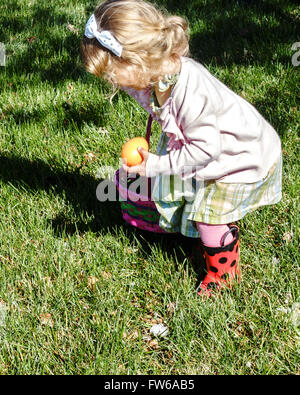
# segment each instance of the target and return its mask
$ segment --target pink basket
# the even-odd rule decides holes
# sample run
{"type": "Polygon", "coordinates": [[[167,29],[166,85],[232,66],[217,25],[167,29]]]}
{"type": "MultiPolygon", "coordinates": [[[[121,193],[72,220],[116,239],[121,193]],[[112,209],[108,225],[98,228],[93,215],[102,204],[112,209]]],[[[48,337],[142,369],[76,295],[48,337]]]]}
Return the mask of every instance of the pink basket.
{"type": "MultiPolygon", "coordinates": [[[[156,208],[155,204],[151,197],[151,193],[152,179],[145,177],[133,177],[129,178],[127,173],[122,169],[118,169],[115,175],[115,181],[120,198],[122,215],[124,220],[131,225],[141,229],[157,233],[168,233],[159,226],[160,215],[156,208]],[[145,194],[139,193],[138,188],[137,191],[133,191],[130,187],[131,183],[138,180],[145,194]]],[[[152,122],[152,117],[150,114],[148,121],[146,139],[149,144],[152,122]]]]}

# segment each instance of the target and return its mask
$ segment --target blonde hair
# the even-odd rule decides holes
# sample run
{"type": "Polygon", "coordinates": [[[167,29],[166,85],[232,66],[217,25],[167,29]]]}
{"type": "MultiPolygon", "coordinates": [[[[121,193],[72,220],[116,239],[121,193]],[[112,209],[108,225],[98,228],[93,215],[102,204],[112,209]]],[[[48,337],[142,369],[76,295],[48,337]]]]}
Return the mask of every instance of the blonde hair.
{"type": "Polygon", "coordinates": [[[120,43],[123,48],[121,57],[114,55],[100,44],[96,38],[91,39],[83,37],[81,46],[83,61],[86,70],[99,77],[103,77],[113,84],[117,84],[113,71],[114,67],[133,66],[139,74],[140,78],[136,78],[136,88],[142,88],[150,84],[156,83],[163,72],[163,64],[165,60],[177,61],[180,56],[186,56],[189,52],[189,46],[188,23],[182,18],[178,16],[170,16],[144,0],[106,0],[98,6],[94,12],[96,19],[98,31],[109,30],[120,43]]]}

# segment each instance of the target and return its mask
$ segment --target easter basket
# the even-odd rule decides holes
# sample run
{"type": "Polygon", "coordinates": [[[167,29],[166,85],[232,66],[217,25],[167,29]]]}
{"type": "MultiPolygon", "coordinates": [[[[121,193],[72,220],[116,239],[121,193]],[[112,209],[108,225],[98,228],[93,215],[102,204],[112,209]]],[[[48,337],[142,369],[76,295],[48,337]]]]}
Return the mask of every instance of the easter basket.
{"type": "MultiPolygon", "coordinates": [[[[151,197],[151,193],[154,179],[140,176],[132,176],[126,173],[126,171],[121,168],[115,172],[115,183],[119,193],[119,197],[123,219],[129,224],[138,228],[157,233],[168,233],[159,226],[160,215],[156,208],[155,204],[151,197]]],[[[149,145],[152,121],[152,116],[150,115],[148,120],[147,127],[146,139],[149,145]]]]}

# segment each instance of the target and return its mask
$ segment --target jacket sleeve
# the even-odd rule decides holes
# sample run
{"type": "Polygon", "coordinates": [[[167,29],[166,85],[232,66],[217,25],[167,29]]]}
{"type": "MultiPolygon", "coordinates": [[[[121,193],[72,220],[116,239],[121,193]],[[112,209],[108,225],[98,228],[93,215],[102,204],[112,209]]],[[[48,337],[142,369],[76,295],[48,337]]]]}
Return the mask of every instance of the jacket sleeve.
{"type": "MultiPolygon", "coordinates": [[[[161,174],[181,174],[186,172],[191,167],[203,168],[210,162],[217,159],[221,152],[221,140],[220,131],[217,124],[217,120],[215,112],[207,107],[207,100],[202,100],[203,105],[191,106],[184,111],[181,121],[181,128],[184,138],[184,143],[181,148],[169,151],[168,154],[160,156],[150,153],[146,165],[146,173],[147,177],[152,177],[161,174]]],[[[197,102],[200,103],[199,96],[197,102]]]]}

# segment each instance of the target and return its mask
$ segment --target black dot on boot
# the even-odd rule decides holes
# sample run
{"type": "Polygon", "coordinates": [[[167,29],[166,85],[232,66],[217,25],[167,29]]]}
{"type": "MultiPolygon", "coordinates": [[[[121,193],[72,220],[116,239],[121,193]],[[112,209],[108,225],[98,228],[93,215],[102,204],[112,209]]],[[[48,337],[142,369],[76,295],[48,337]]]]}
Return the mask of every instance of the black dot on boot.
{"type": "Polygon", "coordinates": [[[210,266],[210,270],[215,273],[219,272],[218,271],[218,269],[216,267],[212,266],[210,266]]]}
{"type": "Polygon", "coordinates": [[[236,265],[236,260],[232,261],[232,262],[230,266],[232,267],[236,265]]]}
{"type": "Polygon", "coordinates": [[[219,263],[224,264],[227,262],[227,258],[225,257],[223,257],[219,259],[219,263]]]}
{"type": "Polygon", "coordinates": [[[211,282],[207,284],[207,289],[218,289],[218,287],[217,283],[211,282]]]}

